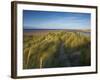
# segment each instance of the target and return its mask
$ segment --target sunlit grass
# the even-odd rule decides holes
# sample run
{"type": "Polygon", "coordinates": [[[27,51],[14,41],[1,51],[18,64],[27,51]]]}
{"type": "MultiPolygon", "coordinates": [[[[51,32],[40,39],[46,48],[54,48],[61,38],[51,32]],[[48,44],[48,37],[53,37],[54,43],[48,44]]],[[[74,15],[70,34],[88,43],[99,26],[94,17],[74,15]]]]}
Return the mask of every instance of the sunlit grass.
{"type": "MultiPolygon", "coordinates": [[[[54,32],[48,32],[47,34],[43,35],[34,35],[28,36],[30,35],[24,35],[24,37],[23,44],[24,42],[23,49],[24,53],[23,54],[23,67],[24,69],[41,68],[59,67],[62,65],[66,67],[67,67],[66,62],[65,60],[63,63],[64,64],[60,64],[61,60],[60,62],[59,57],[60,52],[61,44],[63,44],[64,53],[67,57],[68,54],[70,58],[71,54],[73,54],[78,51],[80,54],[80,61],[79,65],[81,66],[81,65],[85,66],[86,65],[90,65],[90,36],[87,36],[80,33],[82,32],[69,32],[62,31],[58,31],[54,32]]],[[[71,61],[69,57],[69,62],[74,60],[72,60],[71,61]]],[[[70,65],[70,66],[74,66],[72,65],[74,64],[70,65]]]]}

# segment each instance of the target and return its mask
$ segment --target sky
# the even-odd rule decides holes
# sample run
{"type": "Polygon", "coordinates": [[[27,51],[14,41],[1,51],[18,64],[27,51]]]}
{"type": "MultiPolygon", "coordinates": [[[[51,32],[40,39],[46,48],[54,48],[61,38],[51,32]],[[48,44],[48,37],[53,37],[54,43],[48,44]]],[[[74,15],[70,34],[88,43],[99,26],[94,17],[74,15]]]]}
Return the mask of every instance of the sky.
{"type": "Polygon", "coordinates": [[[89,13],[83,13],[67,12],[61,12],[45,11],[41,11],[27,10],[23,10],[23,25],[24,29],[90,29],[91,25],[91,14],[89,13]]]}

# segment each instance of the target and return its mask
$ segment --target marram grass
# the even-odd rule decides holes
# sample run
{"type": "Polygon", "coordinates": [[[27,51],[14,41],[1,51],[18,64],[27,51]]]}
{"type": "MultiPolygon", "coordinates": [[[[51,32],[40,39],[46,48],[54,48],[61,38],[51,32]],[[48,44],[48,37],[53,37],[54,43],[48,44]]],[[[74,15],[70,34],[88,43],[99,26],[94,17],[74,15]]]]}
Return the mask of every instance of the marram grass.
{"type": "Polygon", "coordinates": [[[48,34],[35,35],[34,34],[32,35],[24,35],[23,46],[23,69],[27,69],[42,68],[47,68],[62,67],[66,67],[83,66],[89,66],[90,64],[91,59],[90,55],[91,51],[90,47],[91,45],[90,36],[88,36],[81,33],[83,32],[73,32],[57,31],[53,32],[55,31],[51,32],[46,33],[48,34]]]}

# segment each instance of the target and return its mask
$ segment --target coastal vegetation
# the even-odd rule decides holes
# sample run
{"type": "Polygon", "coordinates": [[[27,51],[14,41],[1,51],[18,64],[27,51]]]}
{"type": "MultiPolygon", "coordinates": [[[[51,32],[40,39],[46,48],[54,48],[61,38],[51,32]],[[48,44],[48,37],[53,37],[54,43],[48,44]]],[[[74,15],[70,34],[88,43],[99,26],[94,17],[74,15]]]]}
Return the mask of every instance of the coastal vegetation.
{"type": "Polygon", "coordinates": [[[37,34],[34,34],[34,33],[30,35],[23,35],[23,69],[27,69],[42,68],[46,68],[63,67],[68,67],[83,66],[87,66],[91,65],[91,56],[90,58],[91,54],[91,43],[90,36],[85,34],[83,33],[85,32],[74,32],[66,31],[60,30],[62,31],[56,31],[44,32],[45,34],[41,33],[43,34],[38,34],[38,31],[37,34]]]}

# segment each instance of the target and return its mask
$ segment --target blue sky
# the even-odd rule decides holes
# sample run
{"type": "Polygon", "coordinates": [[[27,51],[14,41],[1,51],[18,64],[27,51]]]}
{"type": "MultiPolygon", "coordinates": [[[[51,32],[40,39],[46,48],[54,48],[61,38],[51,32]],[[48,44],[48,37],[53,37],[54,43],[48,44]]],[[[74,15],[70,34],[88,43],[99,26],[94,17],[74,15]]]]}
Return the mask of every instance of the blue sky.
{"type": "Polygon", "coordinates": [[[91,25],[90,26],[91,14],[89,13],[82,13],[66,12],[59,12],[43,11],[39,11],[27,10],[23,10],[23,25],[24,29],[90,29],[91,25]]]}

